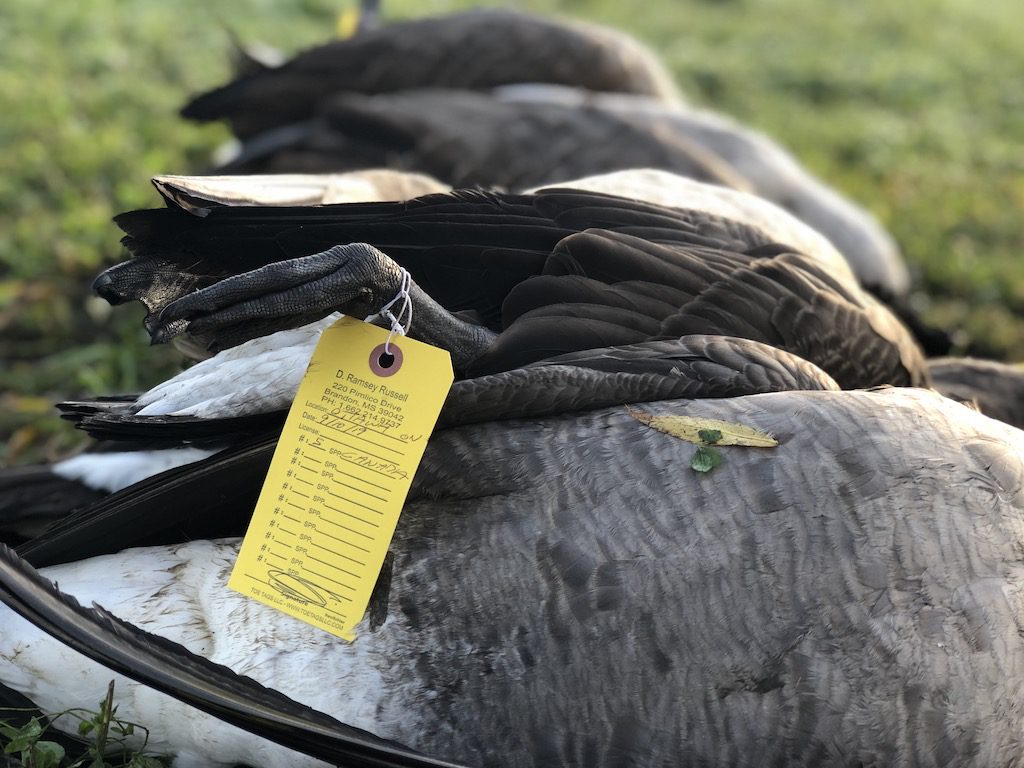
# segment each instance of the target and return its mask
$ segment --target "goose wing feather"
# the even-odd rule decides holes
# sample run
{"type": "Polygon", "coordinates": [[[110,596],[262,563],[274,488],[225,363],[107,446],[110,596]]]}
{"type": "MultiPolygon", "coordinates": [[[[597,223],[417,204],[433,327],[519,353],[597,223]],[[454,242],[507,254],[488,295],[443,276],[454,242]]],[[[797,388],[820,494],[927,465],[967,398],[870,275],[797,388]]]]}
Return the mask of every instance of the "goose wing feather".
{"type": "Polygon", "coordinates": [[[264,132],[241,146],[238,156],[218,168],[218,173],[279,173],[343,171],[382,166],[423,173],[455,186],[482,185],[521,189],[591,174],[640,167],[656,167],[701,180],[745,190],[749,185],[722,159],[685,135],[635,124],[616,113],[598,108],[500,101],[485,93],[434,88],[374,96],[343,93],[322,104],[313,119],[264,132]]]}
{"type": "Polygon", "coordinates": [[[605,28],[501,10],[477,10],[462,13],[397,23],[305,51],[279,67],[263,70],[196,97],[182,109],[183,116],[196,120],[229,119],[237,135],[244,137],[262,130],[310,116],[320,102],[334,92],[380,93],[433,85],[461,88],[484,88],[511,82],[550,82],[571,84],[594,90],[640,93],[675,101],[679,95],[668,74],[652,54],[627,35],[605,28]]]}
{"type": "Polygon", "coordinates": [[[85,608],[42,576],[10,549],[0,543],[0,599],[25,618],[75,650],[117,672],[185,702],[224,721],[314,757],[360,768],[463,768],[457,764],[431,758],[338,721],[222,666],[190,652],[182,646],[123,621],[99,607],[85,608]]]}
{"type": "Polygon", "coordinates": [[[19,554],[39,566],[69,561],[119,551],[128,547],[168,543],[182,540],[240,534],[248,523],[276,445],[276,435],[223,451],[199,462],[167,470],[105,497],[68,515],[37,537],[19,547],[19,554]]]}
{"type": "Polygon", "coordinates": [[[972,358],[947,358],[929,359],[928,366],[936,389],[949,397],[975,405],[982,413],[1020,428],[1024,428],[1024,367],[1020,364],[1008,364],[972,358]]]}
{"type": "MultiPolygon", "coordinates": [[[[644,764],[815,765],[831,762],[980,766],[1013,764],[1019,754],[1019,681],[1024,665],[1020,623],[1022,433],[921,389],[889,388],[875,391],[767,393],[748,397],[648,404],[651,414],[701,416],[745,424],[773,434],[780,444],[771,450],[730,448],[722,466],[705,476],[687,468],[695,446],[643,426],[619,408],[445,430],[431,441],[396,534],[388,620],[347,649],[400,685],[386,702],[416,716],[387,735],[428,752],[513,765],[616,766],[629,756],[644,764]]],[[[350,697],[316,677],[308,702],[321,711],[344,712],[350,697]]],[[[302,677],[301,660],[279,670],[281,686],[302,677]]]]}
{"type": "Polygon", "coordinates": [[[67,514],[70,510],[92,503],[104,495],[101,491],[91,488],[76,480],[63,478],[55,474],[50,466],[5,467],[0,472],[0,540],[8,544],[23,541],[37,535],[53,521],[67,514]]]}
{"type": "MultiPolygon", "coordinates": [[[[441,413],[438,429],[503,419],[530,418],[585,411],[608,406],[683,397],[692,398],[724,397],[792,389],[836,389],[836,383],[816,366],[780,350],[743,339],[691,335],[685,338],[577,353],[523,369],[456,382],[441,413]]],[[[68,516],[18,551],[36,565],[49,565],[135,546],[169,543],[185,538],[239,535],[244,531],[277,442],[274,434],[161,473],[110,495],[68,516]]],[[[145,431],[152,439],[165,425],[159,417],[126,416],[102,425],[106,437],[122,429],[133,435],[145,431]]],[[[174,444],[179,436],[177,427],[167,441],[174,444]]],[[[284,411],[271,414],[282,423],[284,411]]]]}

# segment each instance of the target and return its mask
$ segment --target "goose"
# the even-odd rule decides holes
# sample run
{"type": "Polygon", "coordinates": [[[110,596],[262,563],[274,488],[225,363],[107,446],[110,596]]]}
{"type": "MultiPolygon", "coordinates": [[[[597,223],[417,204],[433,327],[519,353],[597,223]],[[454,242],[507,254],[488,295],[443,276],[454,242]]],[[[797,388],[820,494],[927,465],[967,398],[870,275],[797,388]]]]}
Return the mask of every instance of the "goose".
{"type": "Polygon", "coordinates": [[[929,360],[928,366],[934,387],[947,396],[971,404],[983,413],[1024,430],[1024,367],[1020,364],[1011,364],[975,358],[961,358],[943,357],[929,360]]]}
{"type": "Polygon", "coordinates": [[[723,160],[742,178],[754,193],[775,203],[826,236],[847,259],[863,285],[890,302],[905,297],[910,288],[909,272],[896,242],[871,213],[844,196],[803,167],[793,154],[768,135],[715,110],[684,104],[668,105],[640,96],[625,94],[594,94],[572,87],[538,84],[515,84],[495,89],[495,96],[501,100],[538,104],[543,103],[599,108],[651,129],[687,138],[723,160]]]}
{"type": "MultiPolygon", "coordinates": [[[[191,415],[214,419],[229,412],[240,416],[288,406],[305,364],[320,333],[338,318],[334,313],[325,319],[290,331],[267,335],[219,353],[214,361],[194,366],[137,398],[140,415],[191,415]],[[241,385],[225,389],[224,381],[241,385]]],[[[812,255],[832,272],[850,277],[850,270],[841,254],[820,234],[789,214],[757,197],[716,185],[702,183],[664,171],[645,169],[616,172],[562,182],[559,186],[607,194],[666,207],[690,209],[751,225],[763,231],[767,240],[792,246],[801,253],[812,255]]],[[[430,178],[393,171],[375,170],[365,172],[292,176],[156,176],[153,182],[168,205],[205,217],[213,207],[227,205],[306,205],[410,199],[410,194],[382,195],[337,198],[338,189],[352,189],[369,180],[393,190],[419,194],[450,189],[430,178]]],[[[205,350],[190,347],[186,350],[199,359],[208,355],[205,350]]],[[[530,194],[540,193],[540,188],[528,190],[530,194]]]]}
{"type": "MultiPolygon", "coordinates": [[[[225,352],[216,363],[194,366],[137,399],[140,415],[187,414],[209,418],[225,416],[230,410],[239,415],[288,407],[305,361],[310,355],[321,331],[339,317],[334,315],[289,332],[266,336],[225,352]],[[224,379],[242,383],[234,396],[225,392],[224,379]]],[[[449,191],[449,187],[428,176],[385,169],[374,169],[354,173],[281,176],[157,176],[152,182],[168,204],[204,217],[211,207],[227,205],[313,205],[346,202],[399,200],[430,193],[449,191]]],[[[558,187],[613,195],[665,207],[698,210],[707,215],[738,221],[762,231],[769,240],[788,244],[800,253],[811,254],[835,273],[849,277],[850,269],[842,255],[828,239],[783,209],[758,196],[655,169],[632,169],[560,182],[558,187]]],[[[927,360],[932,386],[942,394],[975,405],[985,414],[1020,428],[1024,427],[1022,380],[1019,366],[974,358],[939,357],[927,360]]],[[[540,193],[544,186],[527,190],[528,194],[540,193]]]]}
{"type": "Polygon", "coordinates": [[[341,93],[320,104],[314,118],[261,133],[242,144],[238,154],[215,171],[222,174],[279,173],[315,173],[351,170],[381,165],[428,174],[456,187],[483,186],[520,190],[565,179],[637,167],[653,167],[741,189],[748,188],[746,181],[729,164],[697,142],[675,131],[654,128],[598,106],[497,99],[488,92],[433,87],[374,95],[341,93]]]}
{"type": "Polygon", "coordinates": [[[155,342],[183,334],[214,351],[272,332],[309,323],[337,310],[362,317],[375,313],[398,292],[401,269],[412,275],[409,293],[418,311],[411,333],[447,346],[457,372],[470,376],[504,370],[557,354],[692,333],[739,335],[791,350],[823,368],[844,387],[927,382],[922,354],[906,330],[888,311],[862,291],[851,276],[777,243],[754,227],[697,211],[672,209],[594,192],[552,188],[527,196],[466,189],[397,203],[371,203],[299,208],[219,206],[200,217],[175,206],[124,213],[116,219],[134,258],[103,271],[93,285],[111,304],[140,299],[148,309],[146,325],[155,342]],[[811,323],[817,312],[830,319],[811,323]],[[811,322],[801,333],[795,324],[811,322]]]}
{"type": "MultiPolygon", "coordinates": [[[[676,257],[656,249],[654,261],[643,254],[642,241],[609,239],[610,234],[584,233],[587,259],[614,257],[602,280],[606,282],[644,276],[632,271],[636,259],[646,260],[647,279],[665,284],[655,287],[632,280],[610,289],[588,278],[553,274],[527,281],[514,288],[524,302],[513,315],[522,315],[524,319],[510,325],[512,336],[465,322],[458,326],[475,344],[491,345],[493,359],[477,370],[497,369],[558,353],[618,343],[636,342],[653,335],[703,332],[761,334],[760,339],[791,349],[827,367],[838,366],[833,372],[846,386],[859,386],[862,370],[874,371],[867,384],[924,382],[927,373],[914,344],[895,320],[858,289],[845,261],[825,239],[787,214],[752,196],[655,171],[632,171],[566,182],[583,196],[571,203],[584,217],[576,220],[573,208],[553,213],[566,229],[552,229],[534,203],[514,216],[506,203],[514,198],[489,197],[481,193],[452,193],[455,196],[419,198],[401,206],[390,205],[397,217],[388,214],[380,221],[379,236],[390,239],[392,231],[408,239],[404,252],[416,253],[416,239],[441,227],[450,230],[445,236],[471,259],[474,249],[484,248],[483,253],[510,253],[514,241],[497,225],[507,218],[516,224],[521,244],[532,251],[539,247],[556,250],[573,229],[612,224],[617,219],[628,225],[657,227],[649,231],[658,239],[682,238],[683,242],[704,242],[699,236],[696,239],[686,231],[701,228],[711,237],[727,232],[746,247],[784,241],[819,265],[809,281],[785,287],[786,275],[802,275],[806,270],[785,266],[780,277],[769,277],[768,289],[807,303],[812,312],[806,316],[795,311],[791,319],[764,316],[764,293],[748,294],[749,306],[736,306],[730,319],[711,305],[694,317],[672,320],[673,305],[665,302],[686,302],[686,293],[666,296],[666,281],[690,281],[683,289],[699,300],[701,281],[713,293],[732,290],[730,282],[761,281],[756,272],[742,278],[742,270],[731,277],[721,271],[701,274],[701,250],[683,256],[694,277],[658,275],[672,264],[660,261],[665,255],[676,257]],[[819,311],[852,318],[880,352],[876,355],[870,345],[854,350],[855,337],[841,339],[820,335],[816,321],[805,327],[813,329],[807,338],[798,326],[819,311]],[[624,190],[633,197],[691,207],[690,214],[605,195],[606,190],[624,190]],[[669,327],[660,332],[657,322],[681,322],[678,333],[669,327]],[[552,314],[552,307],[565,306],[568,319],[552,314]],[[532,298],[524,290],[540,283],[541,291],[532,298]],[[887,360],[891,371],[875,370],[880,360],[887,360]],[[427,217],[408,211],[425,204],[427,217]],[[863,365],[855,361],[857,355],[871,360],[863,365]],[[487,247],[500,241],[501,252],[487,247]],[[568,336],[553,346],[559,333],[568,336]],[[583,290],[584,294],[573,298],[572,291],[583,290]],[[528,212],[533,224],[521,214],[528,212]]],[[[113,400],[104,403],[67,403],[68,416],[96,436],[151,442],[150,426],[192,418],[210,425],[204,438],[189,435],[189,448],[209,450],[239,430],[251,434],[265,428],[266,420],[238,427],[238,420],[287,409],[320,332],[335,319],[333,307],[323,307],[318,314],[329,315],[299,328],[266,335],[264,326],[246,332],[257,337],[240,346],[228,349],[128,403],[113,400]],[[233,424],[229,433],[222,420],[233,424]]],[[[149,232],[149,220],[160,221],[160,214],[174,212],[184,231],[201,222],[204,231],[183,235],[216,245],[223,236],[218,223],[207,231],[205,224],[218,221],[224,215],[265,216],[268,221],[313,215],[319,228],[325,213],[348,211],[354,222],[366,217],[369,209],[361,207],[261,209],[237,203],[295,202],[300,199],[322,201],[329,190],[362,189],[362,183],[386,184],[391,189],[411,189],[434,183],[420,177],[405,178],[393,172],[370,172],[376,176],[292,177],[274,181],[270,176],[250,179],[161,177],[154,180],[169,207],[166,211],[138,212],[120,219],[131,232],[149,232]]],[[[30,531],[22,520],[41,516],[48,521],[77,505],[69,501],[64,508],[51,505],[45,512],[25,505],[23,492],[0,493],[0,533],[13,542],[30,531]]],[[[99,279],[102,292],[115,301],[124,300],[111,286],[126,270],[132,280],[149,280],[144,271],[154,265],[159,280],[167,280],[168,267],[147,257],[114,268],[99,279]]],[[[112,473],[102,468],[104,462],[113,464],[119,474],[123,464],[116,455],[82,458],[74,466],[96,476],[84,490],[87,499],[98,489],[110,492],[124,486],[99,479],[112,473]]],[[[572,200],[577,192],[539,190],[523,200],[572,200]]],[[[489,311],[484,306],[454,306],[455,309],[481,310],[496,314],[494,306],[504,300],[501,294],[483,299],[492,303],[489,311]]],[[[333,228],[324,236],[342,242],[355,235],[343,229],[333,228]]],[[[205,343],[186,342],[185,347],[197,357],[208,355],[205,343]]],[[[168,454],[161,450],[152,455],[153,473],[164,467],[168,454]]],[[[137,251],[166,247],[160,243],[128,241],[137,251]]],[[[285,243],[291,235],[267,230],[268,242],[285,243]]],[[[803,257],[763,254],[774,261],[802,261],[803,257]]],[[[299,225],[291,231],[305,240],[312,229],[299,225]]],[[[190,261],[196,245],[185,244],[180,254],[190,261]]],[[[472,275],[465,279],[469,296],[478,291],[472,275]]],[[[539,265],[542,252],[521,253],[539,265]]],[[[748,258],[737,254],[725,257],[739,265],[748,258]]],[[[443,307],[436,308],[446,323],[454,321],[443,307]]],[[[144,289],[157,296],[164,288],[151,285],[144,289]]],[[[180,437],[160,448],[180,448],[180,437]]],[[[439,331],[447,343],[451,334],[449,326],[439,331]]],[[[44,477],[54,470],[38,470],[44,477]]]]}
{"type": "Polygon", "coordinates": [[[600,91],[640,93],[672,103],[682,98],[670,75],[653,54],[631,36],[603,26],[498,9],[476,9],[470,11],[391,24],[305,51],[280,66],[264,68],[192,99],[182,110],[182,116],[196,121],[227,120],[240,138],[309,118],[324,99],[337,92],[382,93],[425,86],[476,89],[517,82],[565,83],[600,91]]]}
{"type": "MultiPolygon", "coordinates": [[[[288,407],[306,363],[323,329],[339,319],[335,313],[323,319],[298,328],[263,336],[223,351],[146,392],[133,403],[138,416],[190,416],[209,419],[249,415],[288,407]]],[[[663,171],[644,169],[618,172],[564,182],[560,187],[617,195],[641,202],[694,210],[747,224],[764,232],[768,240],[788,244],[801,253],[813,254],[831,273],[851,278],[848,266],[829,241],[786,212],[757,197],[718,186],[701,183],[663,171]]],[[[154,183],[168,205],[205,217],[212,208],[223,205],[327,202],[328,190],[351,186],[350,174],[334,175],[289,176],[287,182],[276,176],[207,177],[155,177],[154,183]]],[[[192,346],[186,349],[198,358],[209,357],[206,351],[192,346]]],[[[394,180],[393,187],[407,187],[410,182],[394,180]]],[[[398,172],[372,171],[399,177],[398,172]]]]}
{"type": "MultiPolygon", "coordinates": [[[[833,386],[816,391],[784,391],[706,400],[655,400],[639,407],[657,415],[696,415],[743,423],[776,435],[776,449],[730,448],[721,467],[705,476],[688,469],[693,446],[642,425],[620,406],[444,428],[432,437],[395,537],[389,585],[349,645],[224,589],[238,540],[203,541],[135,550],[42,570],[67,592],[250,677],[340,721],[335,724],[274,698],[278,719],[267,716],[267,697],[201,662],[177,663],[180,650],[84,612],[47,619],[50,629],[104,663],[286,745],[287,749],[247,736],[118,676],[119,713],[152,725],[151,745],[176,755],[176,765],[290,766],[337,760],[359,729],[435,758],[471,765],[731,764],[1020,765],[1020,692],[1024,647],[1020,623],[1024,433],[923,389],[836,390],[833,386]]],[[[8,613],[0,643],[0,682],[20,690],[45,709],[68,706],[69,678],[81,682],[88,703],[112,676],[8,613]],[[56,685],[44,677],[57,655],[75,671],[56,685]]],[[[0,594],[20,611],[44,618],[61,606],[8,555],[0,560],[0,594]]],[[[545,365],[493,375],[489,384],[522,392],[545,365]]]]}

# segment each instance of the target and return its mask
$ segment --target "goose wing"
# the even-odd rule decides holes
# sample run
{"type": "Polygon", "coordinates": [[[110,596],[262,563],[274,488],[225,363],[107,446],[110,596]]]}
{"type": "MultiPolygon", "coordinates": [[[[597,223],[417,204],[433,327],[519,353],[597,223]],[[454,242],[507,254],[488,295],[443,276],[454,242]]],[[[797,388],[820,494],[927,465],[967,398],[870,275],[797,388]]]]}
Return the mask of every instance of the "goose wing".
{"type": "MultiPolygon", "coordinates": [[[[790,329],[751,337],[795,352],[816,363],[849,361],[845,353],[832,350],[833,343],[856,347],[857,335],[809,337],[809,343],[796,350],[801,323],[819,306],[843,310],[846,331],[862,328],[869,342],[895,349],[867,374],[833,372],[846,387],[927,381],[921,357],[908,333],[848,277],[818,270],[795,291],[799,272],[815,268],[808,257],[785,257],[786,248],[767,248],[768,238],[752,226],[699,211],[672,209],[592,192],[553,188],[530,196],[464,192],[424,197],[407,203],[377,203],[309,208],[225,207],[198,218],[175,208],[130,213],[118,218],[135,259],[108,269],[96,282],[101,294],[116,302],[139,297],[148,307],[151,332],[163,334],[170,323],[187,328],[189,318],[160,319],[170,303],[198,288],[218,293],[221,279],[338,242],[369,242],[410,272],[416,284],[447,312],[470,311],[492,330],[505,330],[480,362],[467,368],[473,375],[506,369],[555,354],[693,333],[744,336],[737,328],[762,310],[746,301],[728,301],[701,316],[708,322],[679,329],[664,324],[667,306],[680,311],[704,292],[703,305],[711,305],[750,271],[798,296],[786,317],[790,329]],[[532,296],[525,304],[548,304],[548,314],[521,311],[523,294],[532,296]],[[540,290],[550,284],[561,286],[562,302],[540,290]],[[575,305],[573,322],[555,322],[569,305],[575,305]],[[601,300],[593,300],[602,283],[610,287],[601,300]],[[611,234],[581,231],[593,227],[607,228],[611,234]],[[787,266],[769,269],[766,258],[787,266]],[[544,347],[531,339],[547,333],[544,347]],[[623,290],[632,294],[623,306],[623,290]],[[663,325],[656,334],[653,321],[663,325]]],[[[206,324],[212,343],[228,344],[259,333],[263,326],[235,321],[218,328],[211,318],[206,324]]],[[[303,310],[326,314],[336,307],[327,305],[303,310]]],[[[275,284],[263,291],[286,288],[275,284]]]]}
{"type": "Polygon", "coordinates": [[[427,174],[459,188],[478,185],[521,189],[593,174],[630,168],[659,168],[697,179],[746,190],[751,186],[725,160],[684,134],[632,122],[616,112],[593,106],[570,107],[557,104],[503,101],[487,93],[427,88],[420,90],[374,96],[346,93],[331,97],[310,120],[265,132],[243,143],[236,156],[218,169],[219,173],[317,173],[384,166],[427,174]]]}
{"type": "Polygon", "coordinates": [[[310,116],[320,102],[334,92],[382,93],[431,85],[458,88],[485,88],[513,82],[546,82],[570,84],[593,90],[635,92],[675,101],[679,96],[670,76],[652,54],[633,39],[611,29],[502,10],[477,10],[396,23],[307,50],[279,67],[265,69],[198,96],[182,109],[183,117],[201,121],[228,119],[239,138],[310,116]]]}
{"type": "Polygon", "coordinates": [[[339,721],[192,653],[180,645],[137,628],[98,607],[85,608],[63,593],[4,545],[0,544],[0,599],[25,618],[80,653],[128,677],[181,700],[228,723],[319,759],[362,768],[463,768],[457,764],[425,756],[339,721]]]}
{"type": "Polygon", "coordinates": [[[223,451],[207,459],[157,474],[73,512],[40,535],[19,547],[20,554],[39,566],[71,561],[136,546],[229,535],[240,535],[247,525],[269,466],[277,439],[275,435],[223,451]]]}
{"type": "MultiPolygon", "coordinates": [[[[533,418],[586,411],[609,406],[679,398],[711,398],[790,390],[835,390],[838,384],[816,366],[789,353],[750,340],[707,336],[690,337],[577,353],[525,368],[455,382],[438,422],[439,430],[500,419],[533,418]]],[[[172,543],[183,540],[243,534],[277,442],[275,429],[268,436],[220,451],[211,457],[155,475],[80,509],[18,549],[20,554],[38,566],[51,565],[137,546],[172,543]]],[[[169,423],[162,417],[124,413],[116,415],[94,414],[83,417],[83,427],[99,437],[136,440],[144,434],[149,446],[159,441],[177,446],[190,425],[202,436],[215,429],[218,419],[183,417],[169,423]]],[[[280,425],[286,413],[275,411],[264,415],[280,425]]]]}
{"type": "Polygon", "coordinates": [[[949,397],[972,404],[984,414],[1024,429],[1024,368],[1019,364],[1015,365],[973,358],[956,358],[948,357],[928,360],[928,367],[936,389],[949,397]]]}

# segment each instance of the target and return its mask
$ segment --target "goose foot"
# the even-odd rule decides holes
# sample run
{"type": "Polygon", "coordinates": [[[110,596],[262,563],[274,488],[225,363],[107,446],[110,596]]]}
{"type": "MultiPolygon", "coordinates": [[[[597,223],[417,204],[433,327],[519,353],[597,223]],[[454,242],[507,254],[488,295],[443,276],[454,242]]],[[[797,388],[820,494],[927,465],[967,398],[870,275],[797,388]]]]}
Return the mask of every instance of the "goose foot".
{"type": "MultiPolygon", "coordinates": [[[[387,255],[365,242],[335,246],[321,253],[278,262],[225,279],[173,301],[146,322],[153,343],[164,343],[184,332],[203,341],[214,351],[266,334],[303,325],[337,311],[363,319],[378,312],[400,293],[403,269],[387,255]]],[[[463,370],[490,347],[496,333],[450,313],[413,282],[407,288],[416,313],[406,329],[409,336],[449,350],[456,370],[463,370]]]]}
{"type": "Polygon", "coordinates": [[[213,285],[182,297],[168,304],[147,324],[153,343],[163,343],[186,331],[195,335],[214,334],[250,324],[258,327],[260,333],[293,327],[336,311],[362,318],[376,311],[398,292],[402,271],[389,257],[365,243],[335,246],[321,253],[278,262],[219,281],[213,285]]]}

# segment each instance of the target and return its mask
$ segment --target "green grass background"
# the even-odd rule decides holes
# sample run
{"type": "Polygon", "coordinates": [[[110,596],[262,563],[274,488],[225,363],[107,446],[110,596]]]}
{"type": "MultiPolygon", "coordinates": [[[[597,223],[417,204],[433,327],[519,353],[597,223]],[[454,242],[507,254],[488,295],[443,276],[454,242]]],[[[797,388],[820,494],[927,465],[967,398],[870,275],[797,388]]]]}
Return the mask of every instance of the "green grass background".
{"type": "MultiPolygon", "coordinates": [[[[599,21],[633,32],[661,53],[692,101],[727,112],[777,137],[818,174],[874,212],[898,239],[914,272],[920,306],[931,321],[958,332],[957,340],[1006,359],[1024,360],[1024,222],[1024,36],[1018,0],[922,0],[908,4],[889,0],[737,0],[625,3],[608,0],[535,0],[518,6],[599,21]]],[[[109,308],[90,297],[89,282],[98,269],[122,256],[111,217],[122,210],[158,204],[148,180],[153,173],[194,171],[228,134],[222,126],[193,126],[177,118],[176,110],[189,94],[221,83],[228,76],[229,28],[247,41],[265,41],[291,52],[332,36],[343,2],[324,0],[176,0],[91,0],[57,3],[6,2],[0,27],[0,296],[0,461],[17,462],[57,457],[79,439],[53,416],[52,401],[81,394],[138,390],[177,370],[180,363],[172,348],[149,348],[141,327],[140,307],[109,308]]],[[[467,7],[474,2],[385,2],[385,16],[396,18],[467,7]]]]}

